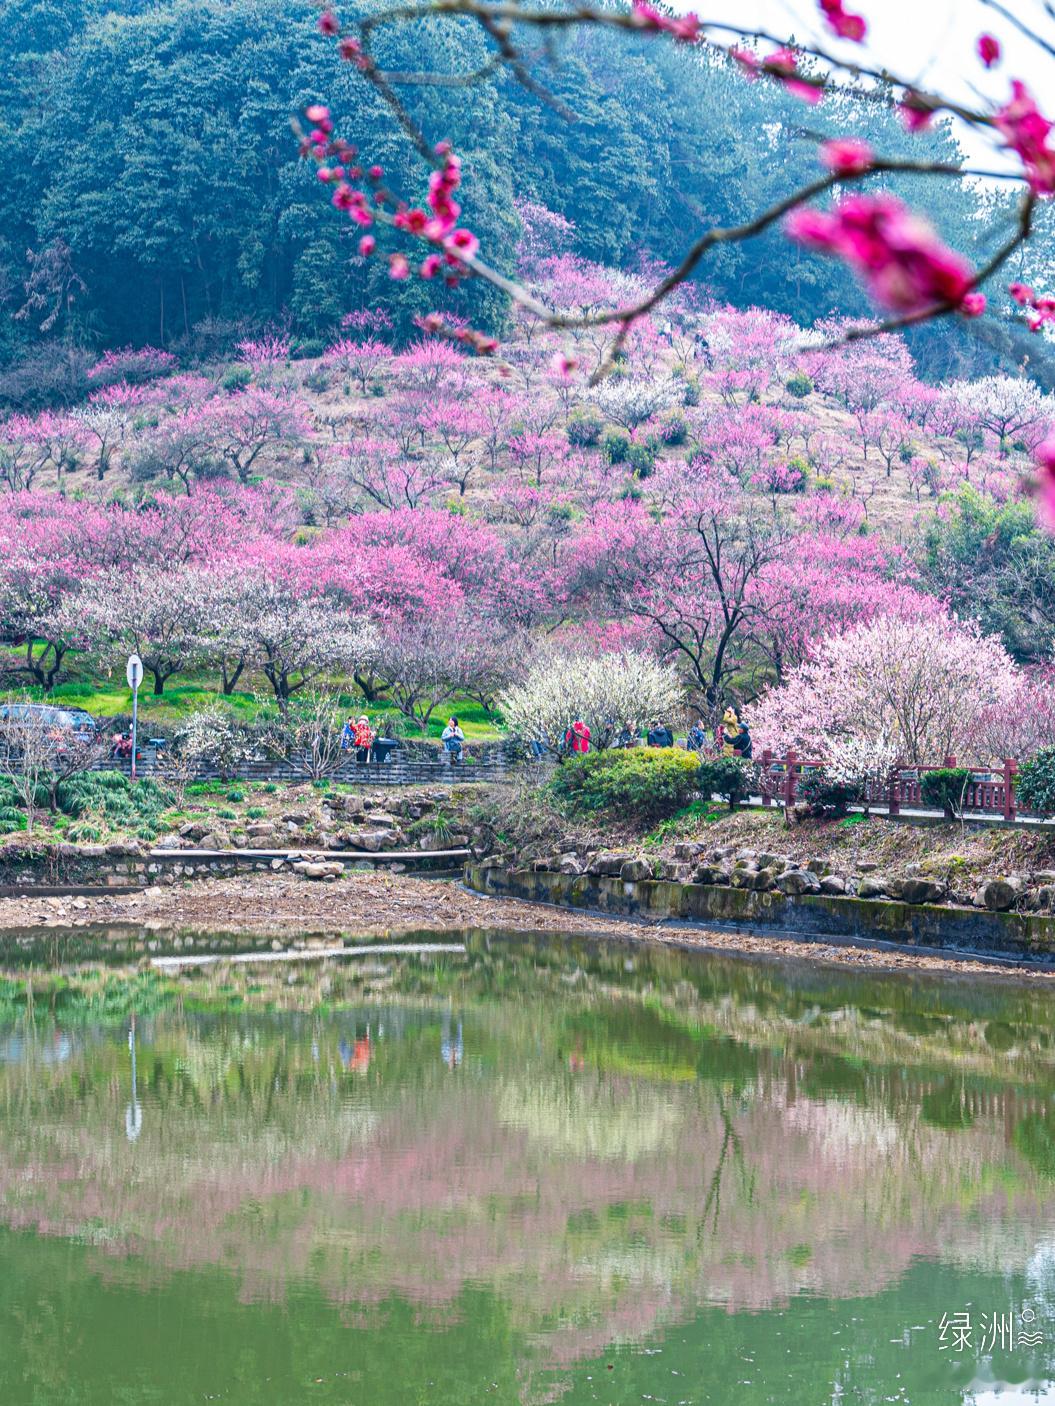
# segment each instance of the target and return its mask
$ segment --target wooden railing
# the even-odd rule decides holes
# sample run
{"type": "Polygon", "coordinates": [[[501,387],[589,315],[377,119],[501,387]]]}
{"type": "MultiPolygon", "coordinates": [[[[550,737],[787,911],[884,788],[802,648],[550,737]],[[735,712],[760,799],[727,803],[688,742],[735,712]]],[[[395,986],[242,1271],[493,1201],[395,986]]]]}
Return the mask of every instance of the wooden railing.
{"type": "MultiPolygon", "coordinates": [[[[1017,815],[1015,784],[1018,762],[1013,759],[1005,759],[998,767],[963,768],[971,772],[963,793],[962,810],[969,813],[996,814],[1009,821],[1017,815]]],[[[924,773],[959,767],[956,756],[948,756],[940,763],[912,766],[894,765],[887,777],[870,781],[865,787],[863,802],[872,807],[885,807],[889,815],[898,815],[902,808],[925,808],[921,790],[921,780],[924,773]]],[[[824,767],[824,762],[799,757],[794,751],[780,758],[767,749],[758,757],[762,806],[770,806],[775,802],[787,806],[795,804],[802,776],[824,767]]]]}

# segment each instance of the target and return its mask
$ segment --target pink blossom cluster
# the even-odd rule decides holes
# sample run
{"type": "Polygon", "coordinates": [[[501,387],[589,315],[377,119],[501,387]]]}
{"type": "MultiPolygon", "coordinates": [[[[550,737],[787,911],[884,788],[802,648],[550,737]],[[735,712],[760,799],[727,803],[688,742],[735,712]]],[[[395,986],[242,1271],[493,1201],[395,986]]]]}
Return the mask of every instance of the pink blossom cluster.
{"type": "Polygon", "coordinates": [[[177,357],[159,348],[147,346],[138,349],[127,347],[107,351],[87,372],[87,379],[97,386],[121,382],[134,383],[170,374],[177,366],[177,357]]]}
{"type": "Polygon", "coordinates": [[[818,104],[823,96],[824,80],[811,78],[801,73],[798,66],[799,55],[791,47],[782,47],[765,57],[761,57],[751,50],[733,47],[729,51],[730,55],[738,64],[748,77],[753,78],[763,74],[778,81],[797,97],[812,105],[818,104]]]}
{"type": "Polygon", "coordinates": [[[983,33],[977,41],[977,53],[982,63],[988,69],[992,69],[1001,59],[1001,47],[997,39],[989,33],[983,33]]]}
{"type": "MultiPolygon", "coordinates": [[[[415,272],[426,281],[443,274],[446,285],[456,287],[479,248],[478,239],[470,230],[457,224],[461,208],[454,197],[461,183],[461,162],[445,141],[433,148],[437,163],[429,178],[426,207],[408,205],[383,186],[384,169],[376,164],[364,170],[356,147],[335,136],[330,110],[320,103],[307,107],[305,116],[313,125],[301,145],[301,153],[317,162],[319,181],[333,186],[332,204],[362,228],[370,229],[387,206],[391,208],[388,221],[397,229],[439,247],[425,257],[415,272]]],[[[398,282],[410,278],[411,266],[406,254],[395,252],[389,255],[389,276],[398,282]]],[[[370,257],[377,247],[374,234],[363,234],[358,246],[361,257],[370,257]]]]}
{"type": "Polygon", "coordinates": [[[245,339],[237,342],[237,348],[247,362],[253,366],[273,366],[288,360],[291,353],[289,338],[281,335],[273,334],[255,339],[245,339]]]}
{"type": "Polygon", "coordinates": [[[367,331],[378,332],[392,328],[393,324],[391,317],[382,307],[371,309],[357,309],[344,314],[341,319],[341,329],[346,330],[367,331]]]}
{"type": "Polygon", "coordinates": [[[966,260],[942,244],[930,225],[896,198],[886,195],[860,195],[847,198],[827,213],[803,207],[790,214],[785,225],[791,238],[810,248],[841,258],[856,272],[879,303],[899,313],[914,314],[933,309],[955,308],[968,316],[977,316],[985,309],[985,296],[974,291],[973,272],[966,260]]]}
{"type": "Polygon", "coordinates": [[[1051,528],[1055,531],[1055,434],[1039,444],[1035,452],[1036,463],[1040,474],[1040,495],[1045,514],[1051,528]]]}
{"type": "Polygon", "coordinates": [[[828,28],[838,37],[860,43],[864,41],[867,33],[867,24],[863,16],[845,11],[843,0],[818,0],[819,7],[823,14],[828,28]]]}
{"type": "Polygon", "coordinates": [[[801,491],[805,485],[803,473],[791,464],[776,462],[766,465],[751,475],[749,482],[755,488],[770,495],[789,494],[801,491]]]}
{"type": "Polygon", "coordinates": [[[1026,320],[1031,331],[1038,332],[1048,322],[1055,322],[1055,297],[1048,295],[1038,296],[1031,286],[1016,281],[1009,286],[1010,295],[1019,306],[1029,309],[1026,320]]]}
{"type": "Polygon", "coordinates": [[[861,139],[847,137],[827,140],[820,145],[819,152],[822,163],[835,174],[842,176],[860,175],[871,169],[875,161],[875,153],[870,144],[861,139]]]}
{"type": "Polygon", "coordinates": [[[1036,194],[1055,195],[1055,149],[1048,142],[1053,123],[1042,115],[1028,88],[1019,79],[1012,82],[1012,99],[995,115],[994,124],[1005,140],[1006,145],[1021,158],[1029,185],[1036,194]]]}
{"type": "Polygon", "coordinates": [[[460,319],[434,312],[415,319],[416,324],[427,334],[446,338],[468,346],[479,355],[489,355],[497,351],[499,344],[496,339],[475,329],[460,319]]]}
{"type": "Polygon", "coordinates": [[[684,15],[666,15],[645,0],[633,0],[632,11],[635,22],[639,28],[671,34],[679,42],[694,43],[702,37],[702,25],[697,15],[691,12],[684,15]]]}

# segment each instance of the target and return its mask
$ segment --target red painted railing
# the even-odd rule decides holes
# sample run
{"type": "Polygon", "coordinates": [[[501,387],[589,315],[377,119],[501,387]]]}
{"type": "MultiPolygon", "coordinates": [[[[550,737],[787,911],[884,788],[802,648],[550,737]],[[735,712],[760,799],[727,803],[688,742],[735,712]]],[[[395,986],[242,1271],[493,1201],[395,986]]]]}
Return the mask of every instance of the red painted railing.
{"type": "MultiPolygon", "coordinates": [[[[1016,813],[1015,780],[1018,764],[1014,759],[1005,759],[1002,764],[993,768],[970,768],[970,777],[965,788],[962,808],[965,812],[1001,815],[1006,820],[1014,820],[1016,813]]],[[[915,766],[898,765],[892,768],[887,778],[871,781],[866,785],[864,800],[869,806],[885,807],[890,815],[897,815],[902,808],[926,808],[921,795],[921,777],[925,772],[958,767],[957,757],[946,757],[941,763],[915,766]]],[[[805,774],[823,767],[823,762],[801,758],[793,751],[780,758],[767,749],[758,756],[762,804],[767,807],[776,802],[788,806],[795,804],[799,782],[805,774]]]]}

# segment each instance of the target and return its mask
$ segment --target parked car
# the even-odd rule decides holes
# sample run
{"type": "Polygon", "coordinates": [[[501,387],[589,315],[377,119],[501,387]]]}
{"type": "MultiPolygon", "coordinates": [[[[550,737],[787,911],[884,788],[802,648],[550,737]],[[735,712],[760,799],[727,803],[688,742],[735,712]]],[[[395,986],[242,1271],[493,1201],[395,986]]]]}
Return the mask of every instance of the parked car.
{"type": "Polygon", "coordinates": [[[4,723],[37,723],[49,729],[57,739],[63,739],[68,735],[71,743],[84,746],[95,738],[98,724],[86,710],[78,708],[66,709],[48,705],[15,703],[0,705],[0,734],[4,731],[4,723]]]}

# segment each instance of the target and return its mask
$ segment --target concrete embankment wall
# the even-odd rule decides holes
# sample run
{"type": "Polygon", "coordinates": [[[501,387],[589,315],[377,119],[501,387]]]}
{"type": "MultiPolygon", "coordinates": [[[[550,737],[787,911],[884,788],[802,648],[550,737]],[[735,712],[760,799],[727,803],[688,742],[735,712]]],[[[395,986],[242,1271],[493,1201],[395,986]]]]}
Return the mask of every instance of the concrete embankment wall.
{"type": "Polygon", "coordinates": [[[56,890],[142,887],[175,883],[189,879],[263,872],[290,872],[294,862],[311,857],[347,868],[384,868],[391,872],[457,872],[467,853],[465,849],[373,853],[352,851],[249,851],[159,850],[118,842],[108,845],[41,845],[0,850],[0,894],[32,893],[56,890]]]}
{"type": "Polygon", "coordinates": [[[510,870],[503,867],[469,864],[464,873],[465,884],[476,892],[585,910],[707,925],[761,928],[807,937],[830,937],[942,948],[1042,962],[1055,961],[1055,918],[1015,912],[992,912],[942,905],[913,905],[901,902],[812,894],[792,898],[776,891],[761,891],[660,880],[629,882],[616,877],[562,874],[552,871],[510,870]]]}

